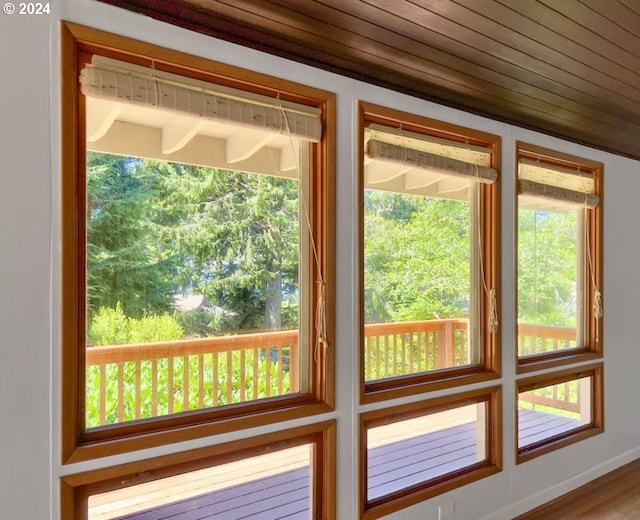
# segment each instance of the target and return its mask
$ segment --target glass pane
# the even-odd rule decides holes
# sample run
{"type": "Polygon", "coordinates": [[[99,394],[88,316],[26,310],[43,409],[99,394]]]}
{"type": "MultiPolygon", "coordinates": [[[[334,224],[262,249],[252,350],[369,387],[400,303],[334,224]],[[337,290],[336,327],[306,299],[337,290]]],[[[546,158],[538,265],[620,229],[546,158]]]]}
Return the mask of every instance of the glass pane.
{"type": "Polygon", "coordinates": [[[367,429],[367,500],[370,501],[431,480],[475,464],[486,459],[485,423],[486,423],[486,403],[478,403],[372,428],[367,429]]]}
{"type": "Polygon", "coordinates": [[[365,377],[367,381],[478,363],[478,353],[470,347],[469,322],[472,302],[471,291],[472,268],[471,263],[471,209],[468,200],[454,200],[371,189],[366,189],[364,196],[364,247],[365,377]]]}
{"type": "Polygon", "coordinates": [[[307,391],[306,366],[308,356],[299,351],[299,343],[305,343],[308,275],[300,271],[301,230],[299,223],[300,193],[309,191],[298,183],[300,163],[307,160],[298,141],[235,127],[170,118],[164,112],[127,105],[105,107],[119,114],[117,121],[103,121],[105,100],[87,99],[87,132],[86,327],[86,424],[88,428],[307,391]],[[169,143],[183,129],[185,141],[169,143]],[[185,162],[161,160],[175,155],[185,162]],[[200,129],[198,136],[187,133],[188,128],[200,129]],[[176,152],[163,151],[171,144],[176,152]]]}
{"type": "Polygon", "coordinates": [[[266,520],[287,519],[312,519],[311,487],[312,445],[303,445],[252,458],[211,467],[91,496],[88,502],[88,520],[101,520],[133,518],[137,520],[159,520],[181,518],[204,518],[224,520],[238,520],[248,518],[258,518],[266,520]]]}
{"type": "Polygon", "coordinates": [[[520,357],[576,347],[578,340],[578,329],[581,325],[580,310],[582,288],[581,284],[580,241],[580,215],[579,210],[545,211],[520,207],[518,211],[518,349],[520,357]]]}
{"type": "Polygon", "coordinates": [[[518,448],[522,448],[557,436],[591,422],[591,377],[586,377],[519,393],[518,406],[518,448]]]}

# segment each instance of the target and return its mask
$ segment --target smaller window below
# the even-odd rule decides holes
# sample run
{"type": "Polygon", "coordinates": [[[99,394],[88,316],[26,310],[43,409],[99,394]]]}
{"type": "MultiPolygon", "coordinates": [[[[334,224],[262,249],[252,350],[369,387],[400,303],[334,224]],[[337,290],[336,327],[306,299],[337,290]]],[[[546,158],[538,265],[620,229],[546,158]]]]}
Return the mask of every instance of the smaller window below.
{"type": "Polygon", "coordinates": [[[406,405],[389,410],[371,412],[361,415],[362,437],[365,444],[363,473],[366,479],[363,518],[376,518],[448,490],[499,471],[499,449],[497,436],[499,417],[499,389],[494,388],[459,396],[406,405]]]}
{"type": "Polygon", "coordinates": [[[88,502],[88,520],[100,520],[134,518],[138,520],[152,520],[180,518],[217,518],[229,520],[254,517],[267,520],[271,519],[311,517],[311,490],[312,445],[306,444],[259,456],[210,467],[90,496],[88,502]]]}
{"type": "Polygon", "coordinates": [[[520,463],[536,453],[542,453],[580,439],[585,435],[589,436],[599,431],[602,423],[601,408],[599,403],[600,387],[600,367],[583,372],[563,375],[546,381],[539,378],[519,382],[518,401],[518,453],[520,463]]]}
{"type": "Polygon", "coordinates": [[[219,444],[65,476],[60,481],[60,518],[67,520],[190,520],[202,519],[231,520],[250,519],[263,520],[335,518],[335,420],[301,426],[291,429],[219,444]]]}
{"type": "Polygon", "coordinates": [[[485,459],[485,433],[481,426],[485,412],[485,403],[477,403],[369,429],[367,433],[367,462],[368,480],[367,485],[369,499],[373,500],[436,478],[474,464],[485,459]]]}

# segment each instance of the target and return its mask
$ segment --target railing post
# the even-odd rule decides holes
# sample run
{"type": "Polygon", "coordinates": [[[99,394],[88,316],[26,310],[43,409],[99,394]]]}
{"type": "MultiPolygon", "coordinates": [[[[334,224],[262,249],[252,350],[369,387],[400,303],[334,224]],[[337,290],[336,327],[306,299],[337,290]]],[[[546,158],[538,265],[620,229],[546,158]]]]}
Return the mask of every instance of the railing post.
{"type": "Polygon", "coordinates": [[[453,329],[451,321],[448,320],[442,323],[438,337],[438,350],[436,368],[444,368],[452,366],[453,358],[453,350],[454,346],[453,335],[453,329]]]}

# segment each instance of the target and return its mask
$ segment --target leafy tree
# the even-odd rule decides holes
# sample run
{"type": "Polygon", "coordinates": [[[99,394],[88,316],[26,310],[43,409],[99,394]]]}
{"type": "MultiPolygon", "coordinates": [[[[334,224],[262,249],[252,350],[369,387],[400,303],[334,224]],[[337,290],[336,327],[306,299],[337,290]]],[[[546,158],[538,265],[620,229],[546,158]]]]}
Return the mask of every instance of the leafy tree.
{"type": "Polygon", "coordinates": [[[215,169],[173,165],[167,163],[147,162],[146,167],[163,173],[164,183],[162,198],[165,202],[167,219],[175,224],[171,227],[172,239],[183,258],[178,277],[183,286],[205,295],[208,301],[225,310],[208,324],[218,332],[259,329],[297,328],[298,258],[298,187],[296,181],[260,175],[215,169]],[[282,312],[283,307],[291,312],[282,312]]]}
{"type": "Polygon", "coordinates": [[[518,217],[518,319],[520,323],[534,323],[542,325],[576,326],[576,284],[578,280],[577,257],[577,220],[578,216],[576,211],[563,213],[520,209],[518,217]]]}
{"type": "Polygon", "coordinates": [[[245,330],[291,328],[297,327],[298,303],[298,192],[297,181],[266,176],[150,160],[142,160],[90,153],[87,167],[88,193],[87,258],[89,316],[102,307],[115,309],[118,301],[127,317],[161,314],[172,310],[173,296],[180,287],[205,295],[208,306],[183,318],[188,334],[208,335],[245,330]]]}
{"type": "Polygon", "coordinates": [[[469,206],[463,202],[371,190],[367,190],[365,196],[365,318],[367,322],[424,320],[451,317],[463,317],[468,315],[470,273],[469,206]]]}
{"type": "Polygon", "coordinates": [[[123,312],[128,316],[139,317],[145,314],[165,312],[169,310],[175,288],[173,281],[175,266],[172,252],[166,250],[153,223],[158,207],[159,186],[156,178],[145,174],[138,160],[111,155],[89,153],[87,168],[87,293],[89,318],[100,307],[115,308],[117,303],[121,302],[123,312]]]}

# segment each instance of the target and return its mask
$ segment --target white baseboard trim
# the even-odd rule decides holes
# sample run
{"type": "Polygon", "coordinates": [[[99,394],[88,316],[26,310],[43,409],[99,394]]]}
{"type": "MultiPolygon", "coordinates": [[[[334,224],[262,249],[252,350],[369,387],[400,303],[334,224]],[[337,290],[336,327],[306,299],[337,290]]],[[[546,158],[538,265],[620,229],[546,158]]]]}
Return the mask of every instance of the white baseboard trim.
{"type": "Polygon", "coordinates": [[[484,517],[478,520],[510,520],[516,517],[574,490],[581,486],[634,460],[640,458],[640,447],[639,447],[598,465],[584,472],[573,476],[542,491],[513,504],[496,512],[484,517]]]}

